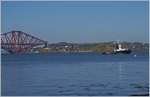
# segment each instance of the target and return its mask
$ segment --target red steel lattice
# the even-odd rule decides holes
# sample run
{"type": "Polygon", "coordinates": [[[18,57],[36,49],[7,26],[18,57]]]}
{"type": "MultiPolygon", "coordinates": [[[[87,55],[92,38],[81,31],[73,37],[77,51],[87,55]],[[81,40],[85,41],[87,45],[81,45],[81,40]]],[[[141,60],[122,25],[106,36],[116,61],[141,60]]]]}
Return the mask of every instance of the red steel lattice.
{"type": "Polygon", "coordinates": [[[1,36],[1,48],[6,50],[11,53],[23,53],[28,51],[32,48],[39,45],[47,45],[47,42],[38,38],[28,34],[21,31],[10,31],[12,32],[2,33],[1,36]]]}

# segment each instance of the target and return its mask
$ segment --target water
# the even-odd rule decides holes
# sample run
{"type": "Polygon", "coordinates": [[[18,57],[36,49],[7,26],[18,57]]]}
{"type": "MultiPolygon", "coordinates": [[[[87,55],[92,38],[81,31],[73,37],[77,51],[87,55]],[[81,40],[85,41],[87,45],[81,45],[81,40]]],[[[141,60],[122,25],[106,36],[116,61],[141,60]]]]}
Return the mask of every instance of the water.
{"type": "Polygon", "coordinates": [[[2,86],[1,90],[2,95],[13,96],[37,96],[35,95],[42,96],[87,96],[91,95],[96,96],[101,96],[108,95],[106,96],[116,95],[125,96],[139,94],[148,94],[149,84],[149,58],[148,53],[142,54],[137,54],[134,57],[134,54],[126,55],[102,55],[98,53],[51,53],[47,54],[26,54],[2,55],[2,86]]]}

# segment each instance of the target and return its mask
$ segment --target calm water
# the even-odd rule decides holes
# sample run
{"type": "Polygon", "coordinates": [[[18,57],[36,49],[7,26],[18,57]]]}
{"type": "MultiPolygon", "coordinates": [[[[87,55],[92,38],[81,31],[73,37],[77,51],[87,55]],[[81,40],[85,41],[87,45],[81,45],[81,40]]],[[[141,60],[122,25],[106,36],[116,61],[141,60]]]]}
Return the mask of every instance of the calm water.
{"type": "Polygon", "coordinates": [[[109,96],[114,95],[119,95],[124,96],[138,94],[148,94],[149,84],[149,58],[148,53],[142,54],[135,54],[137,55],[135,58],[134,54],[128,55],[103,55],[96,53],[51,53],[49,54],[34,54],[2,55],[2,89],[2,95],[23,95],[30,96],[35,95],[43,96],[48,95],[52,96],[69,95],[74,96],[72,95],[79,96],[86,95],[84,96],[91,95],[103,96],[105,95],[109,96]]]}

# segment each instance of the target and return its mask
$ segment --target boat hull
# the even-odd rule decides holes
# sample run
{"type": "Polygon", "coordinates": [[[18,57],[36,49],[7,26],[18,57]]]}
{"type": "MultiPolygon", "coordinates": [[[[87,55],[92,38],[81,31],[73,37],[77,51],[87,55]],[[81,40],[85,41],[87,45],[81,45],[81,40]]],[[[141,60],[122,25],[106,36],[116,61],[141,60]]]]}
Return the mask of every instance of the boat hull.
{"type": "Polygon", "coordinates": [[[120,51],[108,52],[104,52],[101,54],[105,55],[116,54],[129,54],[133,51],[129,50],[123,50],[125,51],[120,51]]]}
{"type": "Polygon", "coordinates": [[[124,50],[126,51],[116,51],[112,53],[116,54],[120,54],[118,53],[123,54],[129,54],[133,51],[129,50],[124,50]]]}

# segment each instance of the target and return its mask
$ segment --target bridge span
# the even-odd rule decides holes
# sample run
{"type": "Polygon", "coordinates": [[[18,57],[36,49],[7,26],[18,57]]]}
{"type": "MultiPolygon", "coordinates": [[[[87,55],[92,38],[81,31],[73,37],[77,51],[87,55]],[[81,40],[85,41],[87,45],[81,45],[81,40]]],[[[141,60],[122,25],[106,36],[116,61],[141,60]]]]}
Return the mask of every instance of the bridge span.
{"type": "Polygon", "coordinates": [[[31,35],[21,31],[9,31],[11,32],[1,33],[1,48],[9,52],[10,53],[24,53],[29,51],[34,47],[41,45],[47,46],[47,44],[48,42],[43,40],[31,35]]]}

